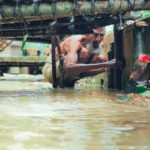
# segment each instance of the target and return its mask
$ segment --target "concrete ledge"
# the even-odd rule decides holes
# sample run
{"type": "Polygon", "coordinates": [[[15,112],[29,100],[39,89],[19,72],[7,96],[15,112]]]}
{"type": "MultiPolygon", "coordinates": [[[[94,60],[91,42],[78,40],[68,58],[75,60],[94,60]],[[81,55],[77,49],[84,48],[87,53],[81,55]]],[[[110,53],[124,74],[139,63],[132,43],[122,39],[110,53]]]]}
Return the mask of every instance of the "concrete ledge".
{"type": "Polygon", "coordinates": [[[0,67],[7,66],[7,67],[14,66],[43,66],[45,63],[47,59],[47,56],[43,57],[39,56],[23,56],[19,57],[0,57],[0,67]]]}

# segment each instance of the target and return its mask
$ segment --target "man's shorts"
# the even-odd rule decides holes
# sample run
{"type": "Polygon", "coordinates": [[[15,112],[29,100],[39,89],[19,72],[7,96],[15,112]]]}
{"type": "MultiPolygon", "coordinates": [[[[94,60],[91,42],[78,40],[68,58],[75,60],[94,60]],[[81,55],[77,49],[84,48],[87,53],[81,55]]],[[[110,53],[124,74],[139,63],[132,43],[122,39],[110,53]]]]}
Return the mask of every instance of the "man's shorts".
{"type": "MultiPolygon", "coordinates": [[[[42,72],[44,76],[44,77],[46,80],[47,81],[51,83],[53,83],[52,72],[52,59],[50,55],[47,59],[47,61],[42,70],[42,72]]],[[[59,66],[59,61],[57,61],[56,64],[56,79],[59,79],[60,75],[59,66]]],[[[65,72],[65,59],[64,61],[64,65],[63,68],[65,72]]]]}
{"type": "MultiPolygon", "coordinates": [[[[52,72],[52,60],[51,56],[49,56],[46,63],[43,68],[42,71],[42,72],[44,76],[45,80],[51,83],[53,83],[52,72]]],[[[72,85],[76,82],[75,81],[79,80],[81,78],[80,75],[81,74],[75,74],[70,76],[65,80],[64,81],[64,85],[68,85],[66,86],[72,85]]],[[[59,61],[57,61],[56,64],[56,80],[59,80],[60,76],[59,65],[59,61]]],[[[63,68],[64,74],[66,70],[66,65],[65,56],[64,58],[64,63],[63,68]]]]}

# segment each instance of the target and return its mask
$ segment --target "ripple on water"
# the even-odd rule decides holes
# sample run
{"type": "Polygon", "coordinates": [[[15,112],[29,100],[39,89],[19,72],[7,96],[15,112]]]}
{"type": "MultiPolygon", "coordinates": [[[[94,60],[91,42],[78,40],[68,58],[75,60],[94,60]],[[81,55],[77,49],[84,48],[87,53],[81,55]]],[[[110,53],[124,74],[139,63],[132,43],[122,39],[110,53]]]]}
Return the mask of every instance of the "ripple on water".
{"type": "Polygon", "coordinates": [[[41,134],[32,132],[27,131],[29,132],[16,132],[14,136],[12,137],[17,141],[27,141],[32,140],[32,137],[42,137],[45,135],[41,134]]]}
{"type": "Polygon", "coordinates": [[[144,150],[150,147],[149,141],[150,137],[149,126],[150,119],[149,118],[150,113],[142,108],[120,104],[117,104],[107,99],[112,98],[112,95],[107,95],[97,92],[97,95],[91,95],[92,91],[60,90],[62,91],[46,91],[32,89],[28,91],[20,90],[22,91],[17,91],[1,92],[0,99],[0,123],[1,121],[0,130],[0,142],[3,143],[3,139],[10,140],[11,142],[4,145],[2,149],[11,150],[56,150],[115,150],[138,149],[144,150]],[[139,128],[140,124],[142,124],[142,128],[139,128]],[[143,136],[143,140],[141,139],[141,135],[143,136]]]}

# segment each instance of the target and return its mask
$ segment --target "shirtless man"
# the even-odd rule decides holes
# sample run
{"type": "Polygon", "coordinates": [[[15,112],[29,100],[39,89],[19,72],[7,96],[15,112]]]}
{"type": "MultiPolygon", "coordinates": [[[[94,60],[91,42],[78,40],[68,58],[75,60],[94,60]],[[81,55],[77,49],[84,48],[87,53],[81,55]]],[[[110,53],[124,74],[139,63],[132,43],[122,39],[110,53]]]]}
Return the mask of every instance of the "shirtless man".
{"type": "MultiPolygon", "coordinates": [[[[93,30],[94,34],[82,35],[77,35],[71,36],[67,38],[62,42],[60,44],[61,51],[64,56],[64,83],[66,87],[73,87],[75,82],[80,79],[84,77],[97,75],[98,74],[107,71],[108,66],[109,67],[113,67],[117,64],[115,59],[107,62],[107,58],[104,57],[99,55],[101,51],[102,43],[105,33],[105,28],[99,28],[93,30]]],[[[51,57],[50,56],[48,61],[45,65],[43,69],[43,73],[45,78],[48,82],[52,83],[51,59],[51,57]]],[[[56,77],[59,85],[59,79],[60,75],[59,71],[58,64],[56,64],[56,77]]],[[[56,62],[59,62],[58,52],[56,48],[56,62]]]]}

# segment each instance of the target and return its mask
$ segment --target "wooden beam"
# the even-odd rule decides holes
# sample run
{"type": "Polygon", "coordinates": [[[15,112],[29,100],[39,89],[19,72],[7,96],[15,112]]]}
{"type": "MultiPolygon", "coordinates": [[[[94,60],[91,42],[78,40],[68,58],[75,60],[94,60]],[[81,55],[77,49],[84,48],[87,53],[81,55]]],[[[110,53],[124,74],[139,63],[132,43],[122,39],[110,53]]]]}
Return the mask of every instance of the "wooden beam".
{"type": "MultiPolygon", "coordinates": [[[[123,42],[122,38],[123,38],[122,30],[118,30],[118,26],[116,25],[115,24],[114,31],[114,41],[115,45],[114,56],[116,59],[117,60],[124,62],[123,61],[123,42]]],[[[115,69],[114,74],[114,88],[118,89],[122,89],[122,70],[120,68],[116,68],[118,69],[115,69]]]]}
{"type": "Polygon", "coordinates": [[[61,49],[59,43],[59,37],[55,37],[56,44],[59,56],[59,64],[60,78],[60,88],[64,88],[64,57],[62,56],[61,49]]]}
{"type": "MultiPolygon", "coordinates": [[[[110,88],[114,89],[114,69],[113,68],[109,68],[108,73],[108,88],[110,88]]],[[[110,60],[114,59],[114,43],[111,43],[111,46],[109,47],[111,47],[109,52],[108,53],[108,60],[110,60]]]]}
{"type": "Polygon", "coordinates": [[[55,38],[53,35],[51,39],[52,49],[52,56],[51,54],[52,60],[52,72],[53,84],[53,88],[56,88],[57,86],[56,72],[56,62],[55,49],[56,47],[55,38]]]}

